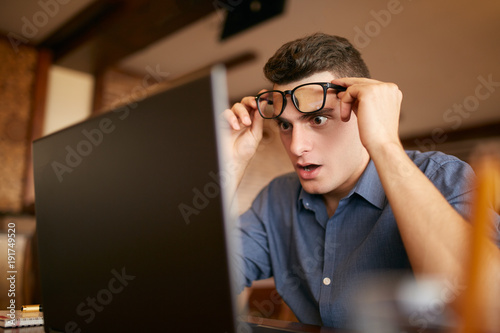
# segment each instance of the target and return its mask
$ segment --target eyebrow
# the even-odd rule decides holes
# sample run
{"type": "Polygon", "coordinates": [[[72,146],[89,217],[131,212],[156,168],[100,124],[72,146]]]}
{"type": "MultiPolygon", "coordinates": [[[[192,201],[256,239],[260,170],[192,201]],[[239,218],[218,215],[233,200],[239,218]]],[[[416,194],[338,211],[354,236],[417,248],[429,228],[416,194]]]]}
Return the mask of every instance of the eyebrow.
{"type": "MultiPolygon", "coordinates": [[[[318,111],[305,113],[301,113],[299,120],[303,120],[320,115],[330,114],[333,113],[334,109],[330,108],[324,108],[318,111]]],[[[290,123],[290,121],[285,118],[281,116],[278,117],[273,119],[276,121],[279,122],[286,122],[290,123]]]]}

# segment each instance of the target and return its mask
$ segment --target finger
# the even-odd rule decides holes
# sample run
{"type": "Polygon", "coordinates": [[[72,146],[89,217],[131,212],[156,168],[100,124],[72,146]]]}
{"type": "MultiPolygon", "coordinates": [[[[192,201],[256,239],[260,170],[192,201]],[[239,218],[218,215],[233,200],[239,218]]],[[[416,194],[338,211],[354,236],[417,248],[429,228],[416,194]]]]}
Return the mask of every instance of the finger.
{"type": "Polygon", "coordinates": [[[355,96],[352,95],[352,86],[359,83],[366,82],[364,78],[339,78],[331,81],[333,84],[342,86],[347,88],[346,90],[340,92],[336,94],[340,101],[339,104],[339,111],[341,120],[345,122],[349,121],[350,119],[354,104],[356,100],[355,96]]]}
{"type": "Polygon", "coordinates": [[[250,126],[251,124],[251,120],[250,120],[254,113],[257,112],[257,102],[254,96],[248,96],[243,98],[239,104],[241,104],[244,108],[244,109],[239,105],[235,111],[236,111],[241,120],[246,126],[250,126]]]}
{"type": "Polygon", "coordinates": [[[252,130],[253,134],[259,142],[261,140],[263,132],[264,120],[259,113],[260,112],[254,112],[253,117],[252,126],[252,130]]]}
{"type": "Polygon", "coordinates": [[[242,104],[246,106],[251,108],[252,109],[257,109],[257,103],[255,97],[251,96],[245,96],[241,101],[242,104]]]}
{"type": "Polygon", "coordinates": [[[362,84],[379,83],[381,82],[373,79],[357,77],[347,77],[345,78],[338,78],[331,81],[331,83],[347,87],[357,84],[362,84]]]}
{"type": "Polygon", "coordinates": [[[251,126],[252,122],[251,117],[254,111],[254,109],[242,103],[236,103],[233,107],[232,109],[234,113],[241,123],[246,126],[251,126]]]}
{"type": "Polygon", "coordinates": [[[241,129],[241,127],[238,119],[232,109],[226,109],[222,114],[222,115],[229,125],[230,125],[231,129],[237,131],[241,129]]]}
{"type": "Polygon", "coordinates": [[[241,124],[248,127],[252,125],[251,117],[256,111],[256,102],[254,97],[244,97],[240,103],[235,103],[231,109],[226,109],[222,114],[225,119],[229,123],[233,130],[241,130],[241,124]]]}
{"type": "Polygon", "coordinates": [[[340,101],[339,111],[341,120],[346,122],[350,120],[352,110],[353,110],[355,105],[357,101],[356,96],[357,98],[357,89],[354,89],[351,85],[346,91],[342,92],[341,92],[337,95],[340,101]]]}
{"type": "Polygon", "coordinates": [[[340,105],[340,117],[342,121],[347,122],[350,120],[351,113],[352,108],[347,103],[343,103],[341,100],[340,105]]]}

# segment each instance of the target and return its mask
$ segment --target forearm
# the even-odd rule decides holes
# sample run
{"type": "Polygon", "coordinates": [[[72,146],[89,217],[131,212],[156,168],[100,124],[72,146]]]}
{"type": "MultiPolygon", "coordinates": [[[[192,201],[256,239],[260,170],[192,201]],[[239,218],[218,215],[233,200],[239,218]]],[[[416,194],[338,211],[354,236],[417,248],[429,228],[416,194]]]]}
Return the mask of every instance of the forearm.
{"type": "MultiPolygon", "coordinates": [[[[428,274],[464,277],[467,267],[472,227],[447,201],[430,180],[419,170],[400,145],[394,144],[383,146],[371,154],[397,222],[402,238],[413,268],[417,274],[428,274]]],[[[499,251],[492,242],[489,246],[492,258],[499,260],[499,251]]]]}
{"type": "Polygon", "coordinates": [[[235,194],[238,187],[244,175],[246,168],[255,154],[262,137],[263,129],[263,120],[257,112],[257,106],[254,97],[246,97],[242,99],[241,103],[237,103],[230,109],[225,110],[222,116],[229,125],[229,132],[225,134],[223,144],[226,152],[229,165],[225,165],[228,172],[232,179],[232,185],[229,189],[230,193],[235,194]]]}
{"type": "Polygon", "coordinates": [[[225,172],[230,178],[227,185],[226,190],[232,197],[236,196],[241,182],[244,177],[247,168],[250,163],[246,161],[236,160],[233,156],[224,167],[225,172]]]}
{"type": "MultiPolygon", "coordinates": [[[[429,179],[419,170],[399,144],[385,146],[371,154],[378,172],[398,225],[401,236],[411,263],[416,276],[435,276],[448,281],[456,281],[460,285],[465,286],[452,305],[457,311],[462,311],[467,304],[467,297],[470,287],[469,283],[470,258],[472,239],[472,225],[468,222],[452,207],[429,179]]],[[[475,281],[483,290],[473,297],[478,297],[478,313],[485,328],[491,328],[497,325],[497,314],[500,309],[499,297],[500,293],[500,251],[494,243],[487,241],[485,245],[480,264],[483,269],[481,281],[475,281]]]]}

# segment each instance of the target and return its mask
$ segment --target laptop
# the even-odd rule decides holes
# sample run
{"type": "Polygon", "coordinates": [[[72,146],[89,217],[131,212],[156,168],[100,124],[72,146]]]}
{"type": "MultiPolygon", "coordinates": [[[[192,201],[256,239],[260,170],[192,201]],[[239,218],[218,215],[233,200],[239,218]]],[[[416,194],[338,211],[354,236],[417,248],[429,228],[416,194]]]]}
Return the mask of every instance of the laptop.
{"type": "Polygon", "coordinates": [[[45,328],[46,332],[127,332],[151,330],[178,332],[263,332],[280,331],[239,322],[235,306],[234,269],[231,254],[235,245],[230,235],[236,216],[232,213],[225,188],[230,175],[224,174],[226,163],[221,150],[222,131],[220,114],[227,106],[226,74],[223,66],[215,66],[205,73],[145,99],[92,118],[35,141],[33,145],[37,224],[40,269],[45,328]]]}

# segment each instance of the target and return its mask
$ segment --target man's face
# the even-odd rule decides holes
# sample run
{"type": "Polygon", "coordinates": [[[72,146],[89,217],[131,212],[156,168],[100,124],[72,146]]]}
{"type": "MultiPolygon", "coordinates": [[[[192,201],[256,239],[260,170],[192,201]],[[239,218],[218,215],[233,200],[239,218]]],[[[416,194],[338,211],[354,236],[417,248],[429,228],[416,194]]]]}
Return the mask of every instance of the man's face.
{"type": "MultiPolygon", "coordinates": [[[[348,122],[343,122],[340,118],[338,105],[339,101],[334,93],[328,93],[325,106],[321,111],[305,114],[298,111],[293,104],[289,95],[285,109],[277,121],[280,131],[280,137],[304,189],[310,193],[323,195],[327,197],[331,195],[339,199],[346,195],[355,184],[366,166],[368,159],[368,153],[362,145],[359,136],[356,116],[353,114],[348,122]]],[[[313,82],[329,82],[335,78],[330,72],[320,72],[301,80],[283,85],[275,85],[273,89],[284,91],[292,89],[301,84],[313,82]]]]}

